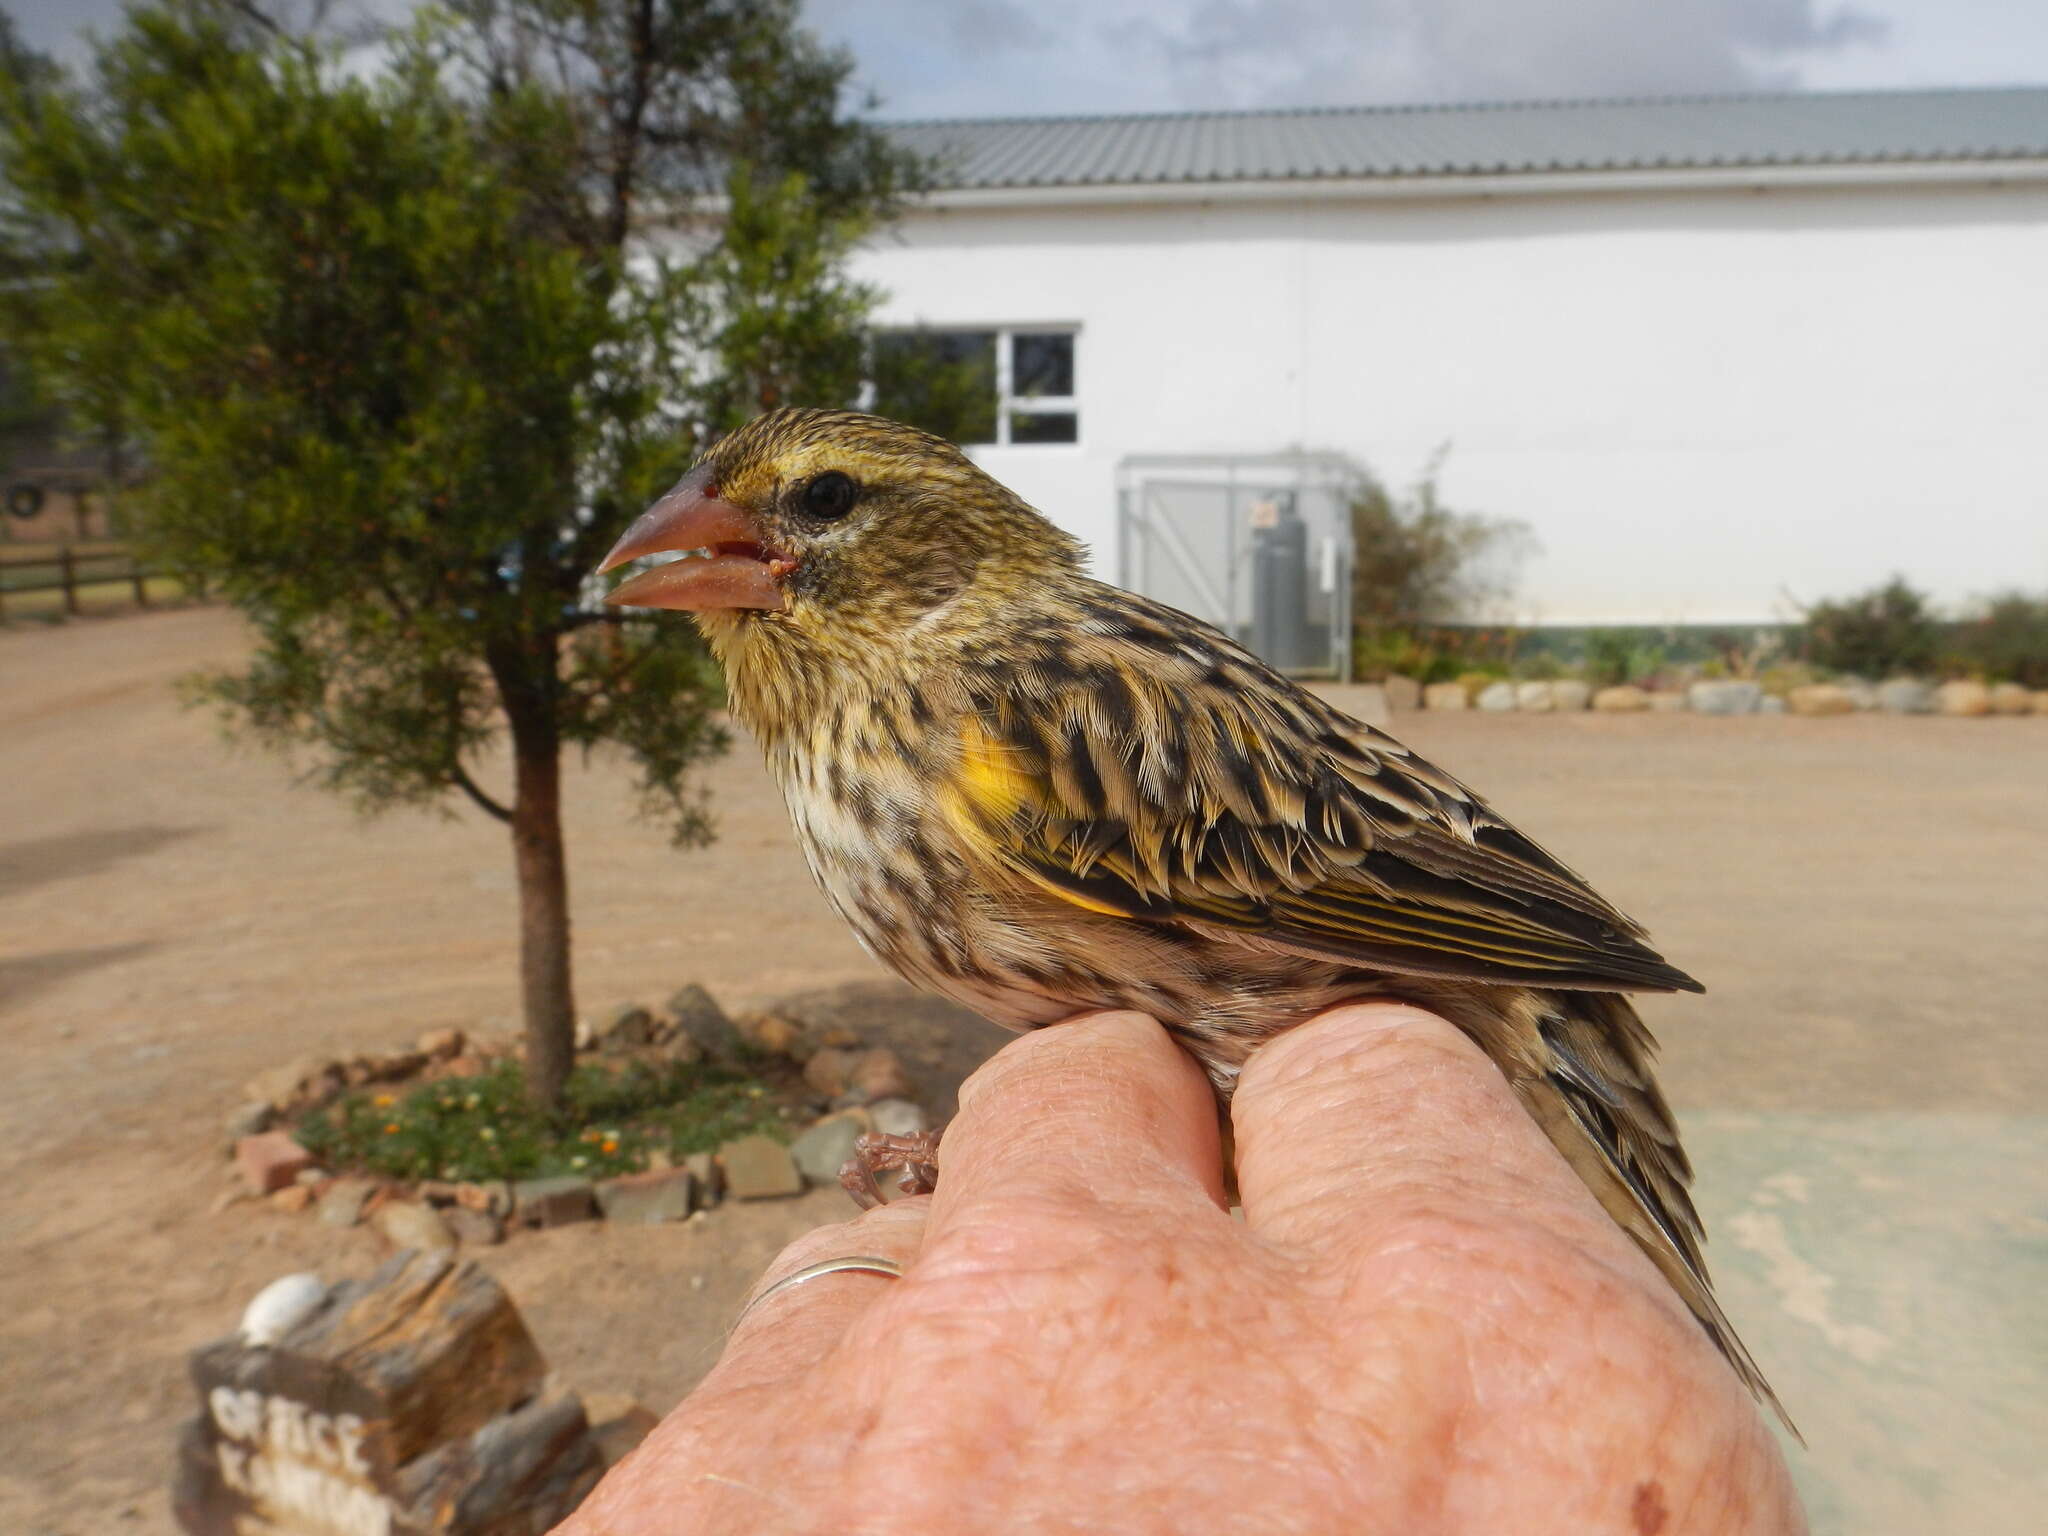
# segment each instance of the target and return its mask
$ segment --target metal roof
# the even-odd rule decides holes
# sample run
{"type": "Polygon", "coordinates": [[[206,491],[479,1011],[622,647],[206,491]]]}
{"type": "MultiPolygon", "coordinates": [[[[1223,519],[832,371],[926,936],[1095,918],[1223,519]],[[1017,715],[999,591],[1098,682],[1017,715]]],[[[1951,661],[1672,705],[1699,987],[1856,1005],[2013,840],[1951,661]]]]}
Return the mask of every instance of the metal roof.
{"type": "Polygon", "coordinates": [[[1450,176],[2013,160],[2048,158],[2048,87],[1726,96],[1138,115],[903,122],[886,126],[906,146],[939,160],[938,190],[1450,176]]]}

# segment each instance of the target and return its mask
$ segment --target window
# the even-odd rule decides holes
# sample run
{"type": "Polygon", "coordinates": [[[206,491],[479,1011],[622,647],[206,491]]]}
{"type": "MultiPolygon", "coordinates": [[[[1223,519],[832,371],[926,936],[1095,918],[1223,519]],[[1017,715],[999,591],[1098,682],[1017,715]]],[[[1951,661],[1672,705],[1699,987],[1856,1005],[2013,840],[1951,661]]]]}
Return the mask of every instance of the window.
{"type": "Polygon", "coordinates": [[[966,444],[1068,444],[1078,442],[1074,330],[1057,328],[999,328],[978,330],[912,330],[877,334],[873,357],[873,410],[966,444]]]}

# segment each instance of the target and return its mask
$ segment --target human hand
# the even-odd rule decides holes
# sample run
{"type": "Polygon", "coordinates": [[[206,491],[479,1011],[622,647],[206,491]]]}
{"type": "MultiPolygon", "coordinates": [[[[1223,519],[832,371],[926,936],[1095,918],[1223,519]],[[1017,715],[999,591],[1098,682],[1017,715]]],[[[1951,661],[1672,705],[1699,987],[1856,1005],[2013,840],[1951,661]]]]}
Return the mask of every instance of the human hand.
{"type": "Polygon", "coordinates": [[[556,1536],[689,1536],[718,1532],[1041,1532],[1619,1533],[1637,1536],[1804,1531],[1786,1468],[1754,1405],[1683,1306],[1554,1152],[1486,1058],[1442,1019],[1399,1003],[1364,1003],[1337,1009],[1276,1039],[1247,1063],[1232,1110],[1243,1221],[1225,1210],[1218,1129],[1208,1082],[1154,1021],[1132,1013],[1090,1015],[1013,1041],[969,1080],[942,1148],[939,1191],[809,1233],[780,1255],[759,1288],[821,1258],[874,1253],[904,1264],[904,1278],[835,1273],[780,1292],[743,1316],[715,1370],[595,1492],[556,1536]]]}

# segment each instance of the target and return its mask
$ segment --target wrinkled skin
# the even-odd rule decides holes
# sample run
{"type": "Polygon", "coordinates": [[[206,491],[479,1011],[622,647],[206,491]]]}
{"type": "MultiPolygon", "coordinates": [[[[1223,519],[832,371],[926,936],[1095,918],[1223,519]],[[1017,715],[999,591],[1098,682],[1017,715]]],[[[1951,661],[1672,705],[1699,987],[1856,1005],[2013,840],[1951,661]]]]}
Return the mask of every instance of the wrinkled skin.
{"type": "Polygon", "coordinates": [[[1402,1004],[1343,1007],[1281,1037],[1253,1056],[1232,1109],[1244,1220],[1226,1214],[1213,1100],[1203,1075],[1154,1022],[1135,1014],[1098,1014],[1019,1038],[970,1079],[942,1148],[939,1192],[807,1234],[772,1265],[761,1285],[825,1256],[881,1253],[909,1266],[905,1279],[839,1273],[778,1294],[740,1322],[719,1365],[561,1530],[563,1536],[671,1536],[716,1532],[1101,1532],[1614,1533],[1633,1536],[1804,1531],[1785,1465],[1751,1402],[1680,1302],[1572,1175],[1477,1048],[1441,1020],[1402,1004]]]}

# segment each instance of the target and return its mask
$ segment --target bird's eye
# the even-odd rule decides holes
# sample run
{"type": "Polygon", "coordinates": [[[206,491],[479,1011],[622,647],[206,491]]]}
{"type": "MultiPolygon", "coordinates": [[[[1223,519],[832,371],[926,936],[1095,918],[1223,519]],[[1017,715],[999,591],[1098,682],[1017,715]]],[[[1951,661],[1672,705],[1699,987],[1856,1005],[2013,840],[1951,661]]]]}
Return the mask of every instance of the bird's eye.
{"type": "Polygon", "coordinates": [[[856,483],[843,472],[829,471],[812,478],[800,491],[802,509],[809,515],[822,520],[832,520],[842,517],[851,510],[858,493],[856,483]]]}
{"type": "Polygon", "coordinates": [[[823,520],[832,520],[842,517],[850,511],[858,495],[858,489],[854,481],[844,473],[829,471],[817,476],[805,485],[800,494],[802,508],[808,515],[823,520]]]}

